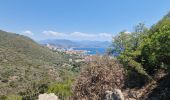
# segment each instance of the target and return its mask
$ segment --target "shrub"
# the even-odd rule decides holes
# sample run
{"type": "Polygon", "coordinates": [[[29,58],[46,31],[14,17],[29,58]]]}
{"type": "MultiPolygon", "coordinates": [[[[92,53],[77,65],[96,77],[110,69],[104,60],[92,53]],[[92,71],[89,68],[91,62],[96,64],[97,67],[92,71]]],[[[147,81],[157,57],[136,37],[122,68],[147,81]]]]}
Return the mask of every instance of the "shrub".
{"type": "Polygon", "coordinates": [[[54,84],[49,87],[48,92],[49,93],[55,93],[59,98],[63,100],[64,98],[64,100],[69,98],[69,95],[70,97],[72,93],[71,92],[71,86],[72,80],[67,80],[67,81],[54,84]]]}
{"type": "MultiPolygon", "coordinates": [[[[156,69],[156,70],[162,68],[160,67],[165,68],[169,68],[170,62],[169,63],[170,59],[170,24],[168,25],[164,25],[161,27],[159,27],[158,31],[154,32],[155,33],[150,34],[146,40],[142,50],[141,53],[143,60],[144,65],[146,70],[151,73],[152,72],[156,69]]],[[[169,21],[170,23],[170,20],[169,21]]]]}
{"type": "Polygon", "coordinates": [[[95,100],[102,99],[104,98],[104,94],[106,90],[112,90],[115,88],[122,88],[124,83],[124,71],[121,65],[116,61],[105,56],[106,57],[96,57],[93,62],[89,62],[82,70],[74,85],[72,90],[74,94],[73,95],[73,99],[76,100],[87,99],[91,99],[95,100]]]}
{"type": "Polygon", "coordinates": [[[9,95],[7,96],[2,96],[0,99],[3,100],[22,100],[22,97],[18,95],[9,95]]]}

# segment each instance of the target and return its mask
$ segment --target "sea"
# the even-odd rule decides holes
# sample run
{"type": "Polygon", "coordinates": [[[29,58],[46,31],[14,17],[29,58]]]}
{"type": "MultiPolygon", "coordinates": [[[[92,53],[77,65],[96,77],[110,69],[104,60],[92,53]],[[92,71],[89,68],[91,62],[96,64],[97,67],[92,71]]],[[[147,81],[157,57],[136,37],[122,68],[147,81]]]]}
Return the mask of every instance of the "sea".
{"type": "Polygon", "coordinates": [[[86,54],[90,55],[94,55],[99,54],[100,55],[104,55],[107,49],[108,48],[73,48],[73,50],[86,50],[87,51],[86,54]]]}

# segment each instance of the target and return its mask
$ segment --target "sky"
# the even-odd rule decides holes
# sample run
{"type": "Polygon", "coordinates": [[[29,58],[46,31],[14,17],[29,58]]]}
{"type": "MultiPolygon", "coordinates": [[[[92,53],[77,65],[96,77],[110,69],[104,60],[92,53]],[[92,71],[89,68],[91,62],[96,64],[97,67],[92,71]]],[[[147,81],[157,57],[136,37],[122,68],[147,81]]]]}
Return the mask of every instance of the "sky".
{"type": "Polygon", "coordinates": [[[128,32],[132,32],[137,24],[141,22],[145,24],[148,28],[159,20],[166,14],[170,11],[170,0],[0,0],[0,30],[16,33],[28,36],[37,41],[49,39],[61,39],[80,40],[84,40],[107,41],[111,41],[112,37],[119,33],[121,31],[125,30],[128,32]]]}

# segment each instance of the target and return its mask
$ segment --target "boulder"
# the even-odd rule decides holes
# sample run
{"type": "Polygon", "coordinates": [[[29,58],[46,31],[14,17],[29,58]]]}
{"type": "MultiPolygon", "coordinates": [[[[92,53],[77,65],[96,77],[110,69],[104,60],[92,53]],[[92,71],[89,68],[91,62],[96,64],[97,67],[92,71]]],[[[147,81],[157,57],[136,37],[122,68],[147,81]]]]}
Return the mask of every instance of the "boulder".
{"type": "Polygon", "coordinates": [[[46,93],[42,94],[40,94],[38,98],[38,100],[59,100],[58,96],[57,96],[53,93],[48,94],[46,93]]]}
{"type": "Polygon", "coordinates": [[[124,100],[124,97],[120,89],[115,89],[112,91],[106,91],[105,94],[106,92],[105,99],[106,100],[124,100]]]}

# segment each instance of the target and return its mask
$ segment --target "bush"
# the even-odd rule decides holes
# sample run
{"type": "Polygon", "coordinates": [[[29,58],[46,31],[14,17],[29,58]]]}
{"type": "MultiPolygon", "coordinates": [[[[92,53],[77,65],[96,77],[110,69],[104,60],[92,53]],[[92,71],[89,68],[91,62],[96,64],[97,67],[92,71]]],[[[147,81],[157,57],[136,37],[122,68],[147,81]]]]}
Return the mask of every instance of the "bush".
{"type": "Polygon", "coordinates": [[[105,98],[104,97],[105,91],[108,90],[114,90],[112,89],[117,88],[121,89],[123,87],[124,81],[124,71],[122,67],[118,62],[114,60],[109,58],[110,57],[96,57],[93,62],[91,62],[85,66],[82,70],[73,87],[73,98],[74,100],[89,99],[96,100],[105,98]]]}
{"type": "MultiPolygon", "coordinates": [[[[144,43],[143,48],[141,52],[141,53],[143,60],[143,65],[144,65],[146,70],[149,72],[153,72],[153,68],[154,70],[156,69],[160,69],[161,67],[164,68],[170,68],[168,67],[170,64],[170,35],[170,25],[164,25],[161,27],[159,27],[158,31],[157,31],[153,33],[145,40],[145,45],[144,43]]],[[[169,21],[170,23],[170,20],[169,21]]]]}
{"type": "Polygon", "coordinates": [[[2,96],[0,99],[3,100],[22,100],[22,97],[18,95],[10,95],[8,96],[2,96]]]}
{"type": "Polygon", "coordinates": [[[71,86],[72,80],[68,80],[66,81],[61,83],[57,83],[50,86],[48,90],[48,93],[55,93],[59,98],[63,100],[64,98],[64,100],[69,98],[69,95],[70,97],[72,93],[71,92],[71,86]]]}

